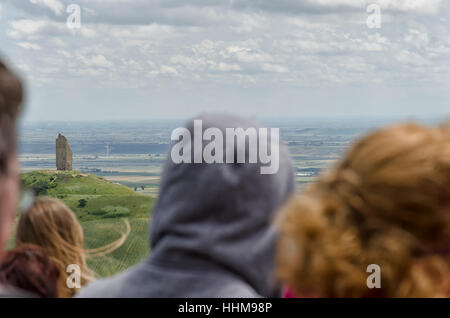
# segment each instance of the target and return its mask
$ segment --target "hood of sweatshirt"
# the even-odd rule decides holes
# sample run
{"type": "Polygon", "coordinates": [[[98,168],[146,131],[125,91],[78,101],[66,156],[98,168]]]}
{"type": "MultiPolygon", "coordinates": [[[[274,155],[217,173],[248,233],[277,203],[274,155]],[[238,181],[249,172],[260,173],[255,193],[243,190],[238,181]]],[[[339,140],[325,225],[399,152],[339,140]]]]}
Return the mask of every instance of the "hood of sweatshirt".
{"type": "MultiPolygon", "coordinates": [[[[261,167],[268,165],[262,163],[259,156],[256,163],[175,163],[169,157],[163,170],[159,197],[153,211],[151,225],[151,255],[149,261],[153,264],[164,267],[176,266],[201,268],[202,272],[215,271],[226,272],[249,285],[260,296],[273,296],[276,289],[274,281],[274,261],[276,234],[273,224],[274,215],[277,211],[294,191],[294,171],[286,148],[280,141],[279,150],[279,170],[272,174],[261,174],[261,167]]],[[[236,116],[221,114],[203,114],[195,119],[202,122],[202,132],[209,128],[215,128],[223,134],[223,150],[224,162],[232,150],[235,161],[238,153],[236,138],[232,148],[226,136],[226,128],[253,128],[257,131],[261,126],[254,122],[236,116]]],[[[194,131],[194,121],[190,120],[185,127],[191,132],[190,148],[192,160],[210,141],[202,141],[203,147],[194,147],[194,138],[199,138],[194,131]]],[[[270,142],[271,132],[269,128],[267,136],[258,135],[258,144],[263,137],[270,142]]],[[[246,139],[246,162],[249,158],[249,139],[246,139]]],[[[173,142],[172,147],[178,142],[173,142]]]]}
{"type": "MultiPolygon", "coordinates": [[[[133,268],[114,277],[96,281],[81,290],[77,297],[241,297],[280,297],[281,293],[274,279],[274,264],[276,237],[277,233],[273,224],[274,215],[293,192],[294,188],[294,171],[285,146],[280,144],[279,151],[279,170],[272,174],[261,174],[262,161],[250,164],[234,163],[175,163],[169,154],[161,178],[160,193],[151,217],[151,250],[149,258],[133,268]]],[[[202,121],[202,132],[210,128],[215,128],[215,133],[222,132],[225,137],[227,128],[260,128],[258,124],[235,116],[220,114],[204,114],[195,119],[202,121]]],[[[201,142],[201,147],[194,147],[194,120],[190,120],[186,126],[191,136],[187,144],[192,146],[190,155],[192,160],[209,141],[201,142]]],[[[223,141],[224,159],[231,150],[237,155],[237,141],[232,148],[223,141]]],[[[177,142],[173,142],[172,149],[177,146],[177,142]]],[[[248,146],[245,157],[249,155],[248,146]]]]}

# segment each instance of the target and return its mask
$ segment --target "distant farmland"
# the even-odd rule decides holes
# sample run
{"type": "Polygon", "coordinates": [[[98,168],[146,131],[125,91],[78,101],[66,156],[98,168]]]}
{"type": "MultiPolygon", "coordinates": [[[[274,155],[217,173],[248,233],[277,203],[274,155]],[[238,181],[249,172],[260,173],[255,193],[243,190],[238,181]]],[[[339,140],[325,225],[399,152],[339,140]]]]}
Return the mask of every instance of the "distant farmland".
{"type": "MultiPolygon", "coordinates": [[[[169,144],[157,143],[108,143],[110,151],[115,154],[154,154],[167,153],[169,148],[169,144]]],[[[21,153],[42,154],[53,154],[55,151],[55,142],[36,143],[19,143],[19,150],[21,153]]],[[[96,155],[105,154],[106,143],[83,143],[71,142],[70,144],[74,153],[79,154],[85,154],[96,155]]]]}

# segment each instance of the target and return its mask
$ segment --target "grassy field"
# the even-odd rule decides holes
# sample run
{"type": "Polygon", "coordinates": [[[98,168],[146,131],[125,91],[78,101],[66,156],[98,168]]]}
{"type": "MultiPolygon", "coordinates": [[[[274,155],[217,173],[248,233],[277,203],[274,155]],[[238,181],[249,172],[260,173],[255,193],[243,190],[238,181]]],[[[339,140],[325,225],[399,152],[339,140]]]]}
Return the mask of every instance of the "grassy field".
{"type": "Polygon", "coordinates": [[[36,194],[59,198],[67,204],[76,214],[84,230],[85,238],[85,249],[96,250],[95,257],[88,257],[88,263],[91,269],[100,277],[108,276],[124,270],[142,260],[148,255],[149,249],[148,245],[149,237],[148,229],[149,225],[149,217],[154,201],[152,197],[138,193],[125,186],[117,184],[92,174],[86,174],[75,171],[67,171],[63,172],[51,170],[41,170],[22,174],[21,179],[25,186],[33,189],[36,194]]]}
{"type": "MultiPolygon", "coordinates": [[[[126,269],[142,260],[148,255],[149,247],[148,219],[141,219],[138,218],[130,220],[131,230],[124,243],[110,252],[102,255],[98,255],[88,258],[88,266],[100,277],[109,276],[126,269]]],[[[114,242],[119,239],[121,234],[125,231],[125,225],[121,220],[113,219],[107,220],[81,222],[85,233],[85,245],[87,249],[91,249],[100,247],[109,242],[114,242]]]]}

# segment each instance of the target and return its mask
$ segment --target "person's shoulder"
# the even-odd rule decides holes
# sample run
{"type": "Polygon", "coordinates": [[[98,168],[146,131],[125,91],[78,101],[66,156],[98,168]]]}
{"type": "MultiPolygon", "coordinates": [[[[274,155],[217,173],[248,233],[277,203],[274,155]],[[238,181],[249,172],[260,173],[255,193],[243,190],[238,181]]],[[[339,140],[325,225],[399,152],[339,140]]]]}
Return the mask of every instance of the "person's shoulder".
{"type": "Polygon", "coordinates": [[[238,282],[231,282],[227,284],[223,284],[220,288],[217,289],[217,294],[213,297],[215,298],[262,298],[253,288],[248,285],[244,283],[238,282]]]}
{"type": "Polygon", "coordinates": [[[0,298],[33,298],[37,297],[37,296],[29,292],[18,289],[0,285],[0,298]]]}
{"type": "Polygon", "coordinates": [[[136,268],[133,268],[128,270],[111,277],[98,279],[93,281],[89,283],[85,286],[76,294],[75,298],[113,298],[126,297],[126,295],[121,295],[124,286],[129,278],[130,275],[134,272],[136,268]]]}
{"type": "Polygon", "coordinates": [[[114,275],[114,277],[99,279],[93,281],[89,283],[85,286],[76,294],[75,298],[115,298],[120,297],[119,293],[121,289],[121,285],[122,285],[120,277],[114,275]]]}

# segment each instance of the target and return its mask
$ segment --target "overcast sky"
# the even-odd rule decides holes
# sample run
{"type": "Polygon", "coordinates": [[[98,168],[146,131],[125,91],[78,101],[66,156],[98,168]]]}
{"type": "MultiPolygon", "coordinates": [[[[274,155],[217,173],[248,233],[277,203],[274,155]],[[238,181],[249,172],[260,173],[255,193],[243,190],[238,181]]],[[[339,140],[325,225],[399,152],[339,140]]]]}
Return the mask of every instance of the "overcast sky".
{"type": "Polygon", "coordinates": [[[203,110],[226,110],[246,115],[299,117],[304,116],[430,116],[450,114],[450,1],[446,0],[252,0],[189,0],[0,0],[0,55],[11,63],[26,80],[28,91],[26,119],[34,120],[121,119],[143,119],[192,116],[203,110]],[[81,29],[69,29],[65,23],[69,15],[66,10],[69,3],[81,6],[81,29]],[[366,23],[368,15],[366,9],[371,2],[381,6],[381,29],[369,28],[366,23]]]}

